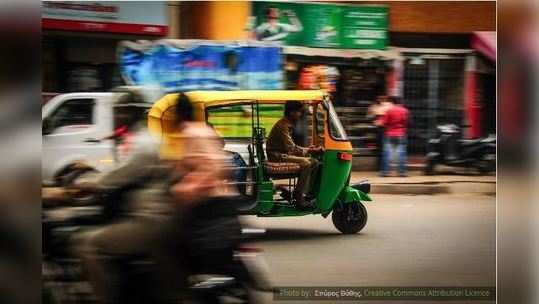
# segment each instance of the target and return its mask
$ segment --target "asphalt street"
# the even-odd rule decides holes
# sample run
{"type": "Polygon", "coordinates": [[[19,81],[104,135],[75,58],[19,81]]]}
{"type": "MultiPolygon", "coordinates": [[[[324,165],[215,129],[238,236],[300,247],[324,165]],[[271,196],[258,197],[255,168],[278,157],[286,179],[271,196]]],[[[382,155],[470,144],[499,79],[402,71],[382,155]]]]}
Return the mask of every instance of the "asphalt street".
{"type": "MultiPolygon", "coordinates": [[[[312,216],[281,218],[260,218],[249,216],[243,218],[249,227],[266,228],[266,234],[257,244],[263,251],[263,255],[269,269],[268,278],[274,286],[494,286],[496,282],[496,196],[471,194],[429,195],[372,195],[374,202],[366,203],[369,219],[367,225],[360,233],[353,235],[341,235],[334,227],[330,217],[312,216]]],[[[271,302],[272,297],[266,295],[261,302],[271,302]]]]}

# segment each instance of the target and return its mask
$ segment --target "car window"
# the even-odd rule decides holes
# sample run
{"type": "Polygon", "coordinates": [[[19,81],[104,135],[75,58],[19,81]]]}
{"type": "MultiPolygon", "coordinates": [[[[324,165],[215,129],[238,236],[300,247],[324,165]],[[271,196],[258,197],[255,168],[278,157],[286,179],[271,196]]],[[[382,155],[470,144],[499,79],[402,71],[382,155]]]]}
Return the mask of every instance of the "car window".
{"type": "Polygon", "coordinates": [[[54,130],[62,127],[69,126],[89,126],[93,124],[93,114],[95,101],[92,99],[73,99],[65,102],[57,108],[54,112],[50,117],[49,122],[51,130],[54,130]]]}
{"type": "Polygon", "coordinates": [[[114,122],[114,128],[120,127],[124,125],[128,125],[129,127],[136,126],[146,122],[148,113],[150,108],[140,105],[127,105],[125,106],[116,106],[113,108],[114,122]]]}

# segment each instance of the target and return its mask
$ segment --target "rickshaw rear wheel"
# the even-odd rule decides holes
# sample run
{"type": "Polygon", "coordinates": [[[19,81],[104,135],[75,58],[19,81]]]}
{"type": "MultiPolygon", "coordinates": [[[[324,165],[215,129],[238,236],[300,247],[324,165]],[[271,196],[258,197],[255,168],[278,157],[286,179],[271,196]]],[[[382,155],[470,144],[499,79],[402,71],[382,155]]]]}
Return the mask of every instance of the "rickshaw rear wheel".
{"type": "Polygon", "coordinates": [[[341,207],[334,209],[332,213],[332,220],[334,225],[341,233],[346,234],[354,234],[362,230],[365,226],[367,222],[368,216],[367,211],[364,205],[360,202],[354,202],[345,204],[341,207]]]}

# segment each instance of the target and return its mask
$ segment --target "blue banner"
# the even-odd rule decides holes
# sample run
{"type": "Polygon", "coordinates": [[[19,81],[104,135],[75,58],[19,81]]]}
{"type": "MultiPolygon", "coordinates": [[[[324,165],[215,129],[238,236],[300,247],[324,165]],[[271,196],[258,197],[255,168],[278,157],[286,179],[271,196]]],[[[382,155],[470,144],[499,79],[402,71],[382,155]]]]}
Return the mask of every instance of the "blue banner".
{"type": "Polygon", "coordinates": [[[269,90],[282,89],[284,85],[282,67],[281,50],[278,46],[222,44],[197,42],[185,47],[164,42],[159,42],[149,45],[140,45],[133,43],[123,43],[119,51],[119,59],[121,72],[123,77],[129,85],[160,85],[166,92],[198,90],[269,90]]]}

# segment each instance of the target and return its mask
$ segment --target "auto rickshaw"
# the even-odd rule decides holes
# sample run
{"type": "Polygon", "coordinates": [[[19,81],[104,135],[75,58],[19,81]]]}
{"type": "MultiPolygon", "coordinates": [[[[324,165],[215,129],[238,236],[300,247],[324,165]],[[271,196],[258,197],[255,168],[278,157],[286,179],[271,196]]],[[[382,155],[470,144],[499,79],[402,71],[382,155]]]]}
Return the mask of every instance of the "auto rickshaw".
{"type": "MultiPolygon", "coordinates": [[[[299,216],[311,214],[320,214],[325,218],[332,212],[332,219],[336,229],[345,234],[353,234],[363,229],[367,221],[367,211],[362,202],[369,201],[370,184],[363,182],[356,184],[350,184],[353,148],[334,109],[329,95],[322,90],[275,90],[269,91],[252,90],[248,91],[193,91],[185,93],[193,103],[195,119],[211,124],[226,142],[225,150],[233,150],[241,155],[246,165],[239,168],[248,172],[244,180],[230,182],[247,186],[243,194],[250,198],[251,205],[241,210],[242,214],[256,215],[260,217],[299,216]],[[289,194],[293,192],[301,168],[296,163],[268,162],[265,153],[265,138],[274,123],[283,116],[284,103],[288,100],[296,100],[302,102],[308,110],[303,120],[303,145],[321,145],[325,150],[320,154],[310,156],[317,158],[321,164],[311,186],[315,207],[311,210],[302,210],[296,207],[294,199],[289,194]]],[[[148,126],[151,133],[163,139],[174,130],[174,108],[179,94],[172,93],[164,96],[153,105],[148,114],[148,126]]]]}

